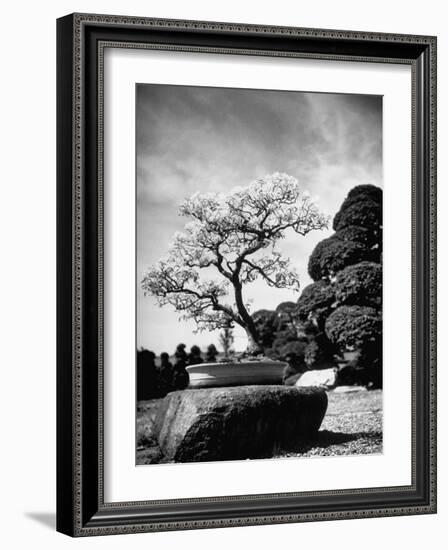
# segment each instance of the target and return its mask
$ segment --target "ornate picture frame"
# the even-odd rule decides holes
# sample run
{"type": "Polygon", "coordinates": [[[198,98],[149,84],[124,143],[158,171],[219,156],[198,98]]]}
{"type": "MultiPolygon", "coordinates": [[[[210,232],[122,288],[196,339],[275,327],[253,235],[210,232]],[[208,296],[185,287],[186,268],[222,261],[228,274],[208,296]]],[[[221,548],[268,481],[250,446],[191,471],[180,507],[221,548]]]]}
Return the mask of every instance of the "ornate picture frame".
{"type": "Polygon", "coordinates": [[[57,530],[71,536],[83,536],[280,523],[436,513],[436,37],[193,21],[167,20],[105,15],[73,14],[57,20],[57,186],[58,276],[57,426],[57,530]],[[408,65],[412,72],[412,153],[411,157],[412,185],[412,311],[412,481],[411,485],[330,490],[154,500],[149,490],[145,501],[106,502],[104,496],[104,333],[104,184],[103,180],[104,126],[104,52],[107,47],[161,50],[294,58],[408,65]]]}

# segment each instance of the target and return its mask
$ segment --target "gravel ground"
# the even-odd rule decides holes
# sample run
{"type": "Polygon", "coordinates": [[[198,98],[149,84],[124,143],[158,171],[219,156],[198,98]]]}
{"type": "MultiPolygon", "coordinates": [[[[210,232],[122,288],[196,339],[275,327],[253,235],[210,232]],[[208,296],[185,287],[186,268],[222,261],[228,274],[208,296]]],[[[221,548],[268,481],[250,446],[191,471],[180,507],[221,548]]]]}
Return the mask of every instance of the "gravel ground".
{"type": "MultiPolygon", "coordinates": [[[[294,452],[280,452],[275,458],[326,456],[369,454],[377,454],[382,452],[382,390],[360,391],[342,392],[328,391],[328,408],[316,440],[304,444],[294,452]]],[[[137,443],[136,464],[149,464],[163,462],[157,443],[153,438],[151,432],[152,422],[160,400],[138,402],[137,413],[137,443]]]]}
{"type": "Polygon", "coordinates": [[[278,457],[299,457],[371,454],[382,453],[382,390],[373,390],[371,391],[359,391],[347,393],[328,392],[328,407],[327,412],[318,434],[317,440],[306,444],[294,453],[281,453],[278,457]]]}

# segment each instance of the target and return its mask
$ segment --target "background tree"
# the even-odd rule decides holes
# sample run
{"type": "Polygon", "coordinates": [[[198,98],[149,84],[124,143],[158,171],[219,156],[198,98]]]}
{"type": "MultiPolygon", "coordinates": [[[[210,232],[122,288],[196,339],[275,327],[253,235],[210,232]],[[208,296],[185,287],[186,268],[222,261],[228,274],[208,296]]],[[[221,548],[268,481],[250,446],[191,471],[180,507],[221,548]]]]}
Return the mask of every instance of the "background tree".
{"type": "Polygon", "coordinates": [[[247,352],[254,354],[262,351],[256,326],[243,295],[243,287],[261,277],[268,286],[299,291],[298,275],[288,259],[275,247],[289,229],[303,237],[311,231],[327,227],[328,220],[300,187],[296,179],[285,174],[277,173],[255,181],[243,188],[238,188],[227,195],[197,193],[183,202],[179,213],[194,220],[185,226],[184,231],[175,235],[167,256],[147,271],[142,282],[143,291],[156,297],[160,306],[171,305],[180,313],[182,318],[195,320],[198,330],[212,330],[225,328],[229,321],[239,325],[246,331],[248,342],[247,352]],[[212,269],[219,279],[209,278],[212,269]]]}
{"type": "Polygon", "coordinates": [[[219,340],[223,349],[223,354],[225,359],[228,359],[233,351],[233,345],[234,339],[232,325],[229,321],[221,332],[219,336],[219,340]]]}
{"type": "Polygon", "coordinates": [[[137,380],[136,387],[137,385],[137,400],[143,400],[150,399],[158,395],[158,379],[155,361],[155,354],[151,351],[144,349],[137,350],[137,370],[136,374],[137,380]]]}
{"type": "Polygon", "coordinates": [[[215,362],[217,357],[218,351],[215,345],[214,344],[210,344],[207,348],[207,350],[205,358],[205,362],[209,363],[210,362],[215,362]]]}
{"type": "Polygon", "coordinates": [[[275,311],[263,309],[257,311],[252,314],[252,318],[258,335],[258,341],[264,351],[272,347],[273,342],[275,338],[276,326],[275,327],[276,315],[275,311]]]}

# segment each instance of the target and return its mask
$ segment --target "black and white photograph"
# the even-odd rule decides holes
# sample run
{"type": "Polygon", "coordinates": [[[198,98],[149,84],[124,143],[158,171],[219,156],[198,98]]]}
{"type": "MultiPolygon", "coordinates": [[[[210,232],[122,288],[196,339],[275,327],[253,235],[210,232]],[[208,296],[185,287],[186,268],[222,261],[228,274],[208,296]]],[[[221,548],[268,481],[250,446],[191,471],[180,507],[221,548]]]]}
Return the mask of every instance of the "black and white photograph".
{"type": "Polygon", "coordinates": [[[377,454],[382,452],[382,96],[149,84],[136,84],[136,294],[137,298],[136,365],[136,465],[147,464],[377,454]]]}

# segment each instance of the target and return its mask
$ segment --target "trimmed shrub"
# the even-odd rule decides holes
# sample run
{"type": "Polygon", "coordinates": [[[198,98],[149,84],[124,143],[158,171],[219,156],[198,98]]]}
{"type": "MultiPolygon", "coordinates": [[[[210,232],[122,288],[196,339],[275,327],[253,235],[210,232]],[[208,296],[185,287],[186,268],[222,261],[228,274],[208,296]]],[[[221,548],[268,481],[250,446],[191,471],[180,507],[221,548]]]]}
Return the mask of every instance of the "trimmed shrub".
{"type": "Polygon", "coordinates": [[[333,277],[340,271],[346,267],[364,261],[370,261],[374,256],[373,252],[361,244],[356,242],[339,240],[333,236],[319,242],[314,249],[309,259],[308,268],[308,272],[310,276],[314,281],[325,280],[329,281],[333,277]]]}
{"type": "Polygon", "coordinates": [[[305,349],[305,361],[309,369],[322,369],[331,367],[335,365],[334,355],[336,354],[336,348],[328,339],[325,333],[323,332],[315,336],[308,344],[305,349]]]}
{"type": "Polygon", "coordinates": [[[275,332],[276,312],[269,310],[264,309],[256,311],[252,314],[252,318],[255,324],[259,337],[259,343],[264,349],[271,348],[275,337],[275,332]]]}
{"type": "Polygon", "coordinates": [[[375,238],[382,227],[382,205],[369,199],[356,200],[352,198],[346,201],[334,218],[333,223],[333,230],[339,231],[350,226],[358,226],[366,228],[372,231],[375,238]]]}
{"type": "Polygon", "coordinates": [[[297,324],[297,304],[291,301],[287,301],[289,302],[284,302],[278,305],[275,311],[275,316],[274,327],[275,333],[293,327],[297,324]]]}
{"type": "Polygon", "coordinates": [[[297,303],[297,314],[300,320],[304,322],[312,319],[317,326],[322,325],[328,315],[331,311],[335,300],[334,290],[332,286],[325,281],[318,281],[305,287],[300,296],[297,303]]]}
{"type": "Polygon", "coordinates": [[[378,236],[375,232],[369,229],[364,227],[357,226],[351,225],[353,226],[348,226],[336,232],[332,237],[339,240],[343,241],[347,241],[356,242],[368,248],[378,248],[380,243],[379,244],[378,236]]]}
{"type": "MultiPolygon", "coordinates": [[[[348,199],[354,199],[358,200],[361,198],[367,198],[376,202],[380,204],[382,203],[383,194],[382,189],[378,187],[371,184],[363,184],[353,187],[349,192],[347,196],[348,199]]],[[[341,209],[344,207],[342,205],[341,209]]]]}
{"type": "Polygon", "coordinates": [[[370,305],[380,307],[382,302],[382,269],[380,264],[371,262],[362,262],[348,267],[338,273],[334,285],[334,292],[338,305],[370,305]]]}
{"type": "Polygon", "coordinates": [[[296,303],[291,301],[287,301],[279,304],[276,309],[276,313],[279,313],[294,314],[296,309],[296,303]]]}
{"type": "Polygon", "coordinates": [[[381,340],[382,330],[382,318],[380,313],[374,308],[366,306],[339,306],[328,318],[325,324],[325,332],[330,341],[339,347],[343,351],[351,349],[365,349],[371,345],[375,345],[381,340]]]}
{"type": "Polygon", "coordinates": [[[293,355],[302,363],[304,363],[305,351],[307,345],[307,341],[298,340],[296,335],[292,332],[285,334],[286,331],[280,333],[274,341],[272,349],[270,351],[271,356],[281,360],[286,360],[289,355],[293,355]]]}

